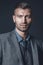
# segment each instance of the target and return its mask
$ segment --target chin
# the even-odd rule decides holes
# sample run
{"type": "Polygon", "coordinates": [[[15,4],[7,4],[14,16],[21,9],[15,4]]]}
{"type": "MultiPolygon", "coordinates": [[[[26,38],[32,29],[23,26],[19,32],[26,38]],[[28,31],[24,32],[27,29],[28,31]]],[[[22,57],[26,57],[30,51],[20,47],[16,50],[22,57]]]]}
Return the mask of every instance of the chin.
{"type": "Polygon", "coordinates": [[[19,30],[22,32],[27,32],[29,30],[27,29],[25,30],[19,30]]]}

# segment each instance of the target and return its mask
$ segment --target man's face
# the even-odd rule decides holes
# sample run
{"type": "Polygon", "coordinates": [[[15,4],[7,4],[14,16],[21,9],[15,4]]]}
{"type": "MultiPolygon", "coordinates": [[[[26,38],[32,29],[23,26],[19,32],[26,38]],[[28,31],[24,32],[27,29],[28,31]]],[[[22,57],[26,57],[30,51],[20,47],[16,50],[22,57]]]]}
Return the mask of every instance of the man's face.
{"type": "Polygon", "coordinates": [[[16,29],[22,32],[24,32],[28,30],[30,26],[31,22],[31,14],[30,9],[26,9],[18,8],[15,10],[15,15],[13,15],[13,20],[16,26],[16,29]]]}

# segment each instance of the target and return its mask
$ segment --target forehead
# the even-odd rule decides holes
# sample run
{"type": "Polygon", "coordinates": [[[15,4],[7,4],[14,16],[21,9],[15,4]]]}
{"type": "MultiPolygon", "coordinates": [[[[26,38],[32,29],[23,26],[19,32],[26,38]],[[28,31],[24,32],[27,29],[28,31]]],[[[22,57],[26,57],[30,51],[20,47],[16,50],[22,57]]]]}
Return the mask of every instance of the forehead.
{"type": "Polygon", "coordinates": [[[13,13],[18,14],[31,14],[31,13],[30,9],[25,8],[27,9],[18,8],[14,10],[16,11],[13,13]]]}

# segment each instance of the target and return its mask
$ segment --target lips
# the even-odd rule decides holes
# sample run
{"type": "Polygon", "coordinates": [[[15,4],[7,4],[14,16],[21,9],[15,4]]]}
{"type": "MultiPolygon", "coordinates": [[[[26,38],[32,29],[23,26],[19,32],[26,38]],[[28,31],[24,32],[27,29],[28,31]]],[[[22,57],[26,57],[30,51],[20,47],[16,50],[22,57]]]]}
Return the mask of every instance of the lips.
{"type": "Polygon", "coordinates": [[[21,26],[27,26],[27,24],[21,24],[21,26]]]}
{"type": "Polygon", "coordinates": [[[25,25],[21,25],[21,28],[27,28],[29,26],[25,25]]]}

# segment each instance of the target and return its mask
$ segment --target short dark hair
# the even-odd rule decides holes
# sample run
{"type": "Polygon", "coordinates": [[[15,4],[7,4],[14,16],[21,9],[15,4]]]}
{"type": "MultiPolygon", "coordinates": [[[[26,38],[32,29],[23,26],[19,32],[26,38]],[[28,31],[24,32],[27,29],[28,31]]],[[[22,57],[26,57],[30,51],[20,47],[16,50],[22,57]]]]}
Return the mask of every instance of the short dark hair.
{"type": "Polygon", "coordinates": [[[25,8],[30,9],[31,12],[32,9],[30,3],[31,2],[26,2],[22,1],[24,2],[17,2],[14,8],[14,12],[15,10],[16,9],[18,8],[27,9],[25,8]]]}
{"type": "Polygon", "coordinates": [[[16,4],[15,9],[18,8],[23,8],[21,9],[30,8],[31,9],[30,3],[26,2],[18,2],[20,3],[16,4]]]}

